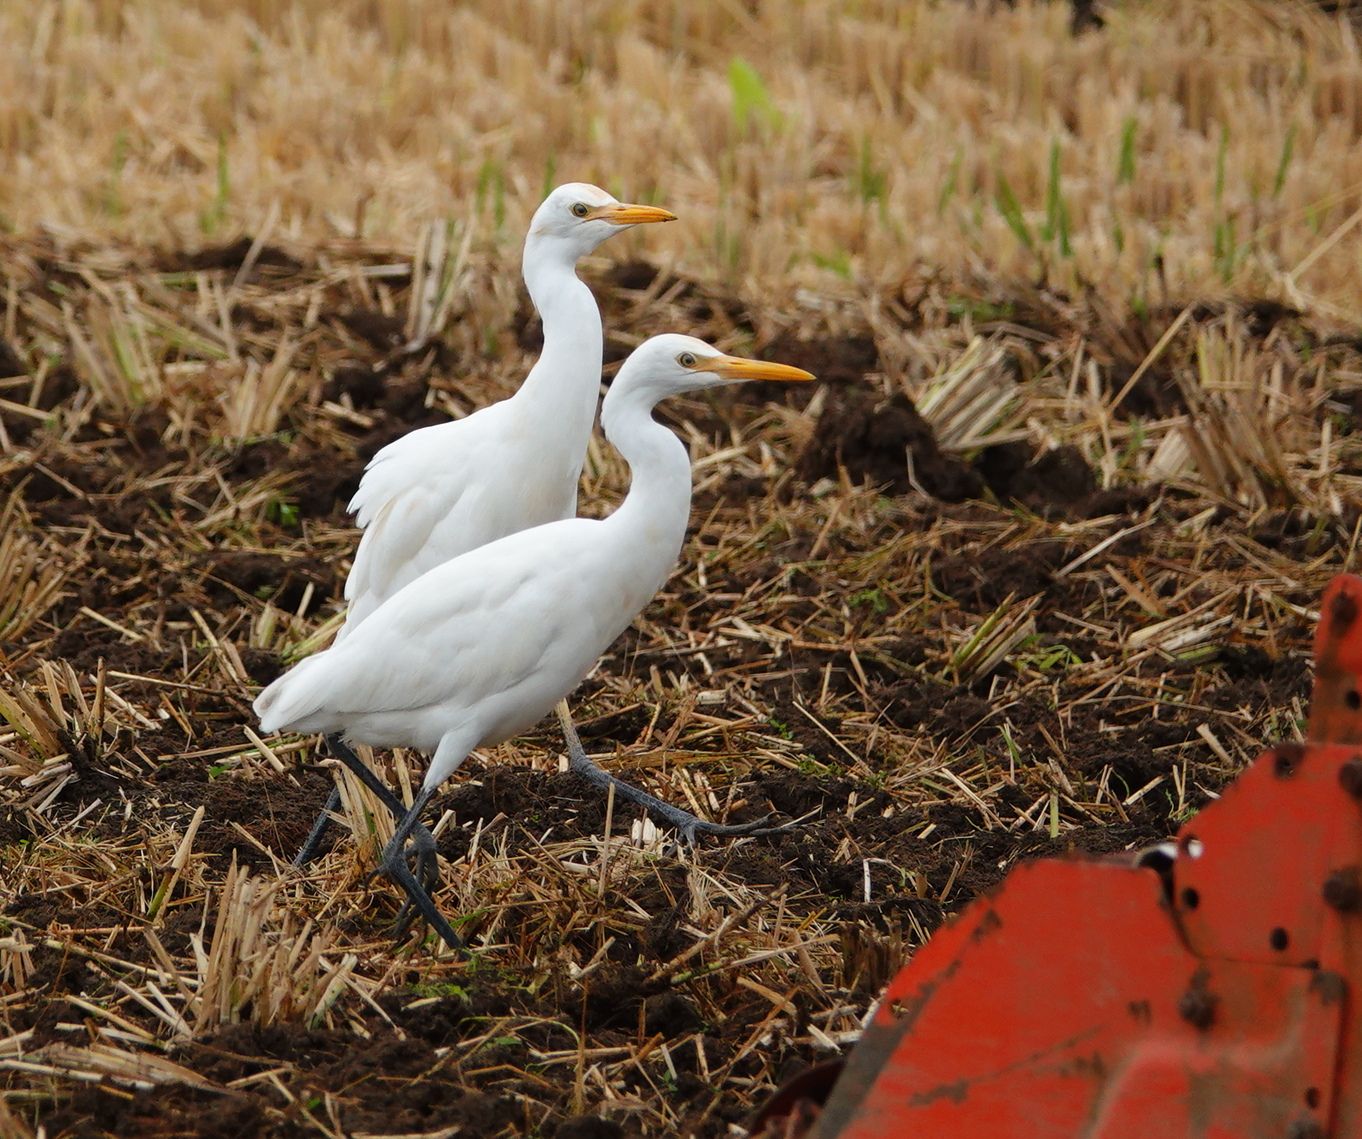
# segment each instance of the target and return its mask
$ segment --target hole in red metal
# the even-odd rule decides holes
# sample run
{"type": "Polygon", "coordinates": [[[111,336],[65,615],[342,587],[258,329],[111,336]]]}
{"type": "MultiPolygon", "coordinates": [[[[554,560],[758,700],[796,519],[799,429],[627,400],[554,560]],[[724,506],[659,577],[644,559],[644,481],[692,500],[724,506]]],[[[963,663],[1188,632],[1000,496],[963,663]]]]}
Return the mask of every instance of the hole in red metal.
{"type": "Polygon", "coordinates": [[[1276,755],[1274,762],[1274,771],[1278,778],[1288,778],[1295,773],[1295,766],[1291,757],[1280,753],[1276,755]]]}
{"type": "Polygon", "coordinates": [[[1272,948],[1277,951],[1283,951],[1289,946],[1290,940],[1289,934],[1287,930],[1281,927],[1275,927],[1270,934],[1269,941],[1272,948]]]}
{"type": "Polygon", "coordinates": [[[1194,910],[1198,908],[1200,900],[1199,892],[1194,888],[1188,887],[1183,890],[1181,895],[1183,906],[1189,910],[1194,910]]]}
{"type": "Polygon", "coordinates": [[[1321,1101],[1321,1097],[1319,1089],[1315,1087],[1309,1087],[1305,1093],[1305,1102],[1308,1108],[1313,1109],[1317,1109],[1321,1101]]]}
{"type": "Polygon", "coordinates": [[[1348,708],[1355,711],[1362,707],[1362,695],[1355,689],[1350,689],[1345,693],[1344,702],[1348,708]]]}

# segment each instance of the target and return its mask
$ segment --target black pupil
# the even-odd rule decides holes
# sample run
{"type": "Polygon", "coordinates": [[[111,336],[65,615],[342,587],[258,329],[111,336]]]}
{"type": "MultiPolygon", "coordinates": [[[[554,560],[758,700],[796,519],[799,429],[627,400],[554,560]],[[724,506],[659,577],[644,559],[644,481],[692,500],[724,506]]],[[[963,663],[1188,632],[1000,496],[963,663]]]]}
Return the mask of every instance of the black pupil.
{"type": "Polygon", "coordinates": [[[588,211],[586,205],[578,204],[573,207],[573,213],[579,217],[585,217],[588,211]]]}

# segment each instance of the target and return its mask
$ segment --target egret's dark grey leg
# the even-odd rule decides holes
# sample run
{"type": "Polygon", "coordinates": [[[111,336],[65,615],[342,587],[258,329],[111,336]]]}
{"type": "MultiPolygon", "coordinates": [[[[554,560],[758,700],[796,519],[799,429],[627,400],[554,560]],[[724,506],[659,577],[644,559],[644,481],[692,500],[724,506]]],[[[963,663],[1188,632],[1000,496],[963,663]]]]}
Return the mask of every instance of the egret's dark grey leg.
{"type": "Polygon", "coordinates": [[[307,838],[292,862],[293,867],[302,867],[311,862],[317,855],[321,842],[330,826],[333,813],[337,811],[340,805],[340,792],[338,787],[333,786],[329,798],[314,822],[307,838]]]}
{"type": "Polygon", "coordinates": [[[686,842],[694,846],[699,834],[721,836],[759,836],[781,833],[793,828],[794,822],[776,826],[767,826],[769,815],[745,824],[727,825],[706,821],[690,812],[667,803],[605,771],[586,755],[571,719],[566,701],[561,701],[556,708],[564,734],[569,758],[569,768],[603,792],[613,786],[617,797],[637,804],[667,825],[675,828],[686,842]]]}
{"type": "MultiPolygon", "coordinates": [[[[408,815],[407,807],[349,747],[337,732],[324,737],[330,750],[391,812],[396,823],[402,823],[408,815]]],[[[435,841],[430,831],[418,823],[412,838],[412,852],[416,860],[416,874],[427,890],[433,890],[439,883],[435,841]]],[[[306,842],[293,861],[294,866],[303,866],[314,858],[321,840],[329,826],[332,815],[340,805],[340,791],[334,787],[331,796],[315,822],[306,842]]]]}
{"type": "Polygon", "coordinates": [[[437,909],[427,887],[414,876],[408,862],[407,840],[420,826],[420,816],[435,791],[429,787],[418,794],[411,808],[399,822],[393,837],[384,849],[378,868],[402,888],[408,899],[398,914],[397,935],[401,939],[417,911],[451,948],[460,952],[466,952],[465,944],[449,923],[437,909]]]}

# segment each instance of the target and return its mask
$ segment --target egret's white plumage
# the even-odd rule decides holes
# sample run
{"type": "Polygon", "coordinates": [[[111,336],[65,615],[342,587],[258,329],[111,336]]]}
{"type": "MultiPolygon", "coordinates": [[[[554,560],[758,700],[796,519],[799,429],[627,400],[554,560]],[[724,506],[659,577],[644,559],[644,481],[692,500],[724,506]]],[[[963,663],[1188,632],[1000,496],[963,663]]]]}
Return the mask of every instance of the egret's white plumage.
{"type": "MultiPolygon", "coordinates": [[[[376,747],[406,746],[433,753],[451,735],[471,740],[456,761],[474,747],[501,742],[533,726],[588,673],[597,658],[655,593],[677,556],[680,538],[667,535],[640,558],[616,547],[613,528],[589,519],[570,519],[513,534],[435,568],[381,606],[344,642],[307,660],[263,693],[255,706],[265,731],[328,732],[342,727],[346,737],[376,747]]],[[[438,785],[453,769],[433,765],[425,782],[438,785]]]]}
{"type": "MultiPolygon", "coordinates": [[[[457,421],[414,431],[386,446],[372,459],[349,506],[363,532],[344,591],[348,613],[336,641],[344,639],[387,598],[434,566],[516,531],[575,514],[577,484],[595,414],[603,344],[599,310],[591,292],[575,275],[577,261],[615,233],[638,224],[674,219],[661,208],[620,203],[600,187],[573,182],[555,189],[534,213],[525,243],[521,271],[543,323],[545,347],[516,395],[457,421]]],[[[337,737],[327,739],[333,753],[400,818],[406,808],[337,737]]],[[[316,851],[340,796],[336,789],[294,862],[305,865],[316,851]]],[[[422,829],[418,862],[427,880],[435,876],[433,838],[422,829]]],[[[559,711],[566,732],[572,733],[566,705],[559,711]]]]}
{"type": "Polygon", "coordinates": [[[607,437],[629,463],[632,483],[623,504],[606,519],[562,519],[502,538],[435,567],[382,603],[341,642],[305,661],[267,687],[254,703],[263,731],[337,732],[355,741],[378,746],[409,746],[434,753],[420,795],[385,856],[384,864],[429,917],[434,905],[415,896],[400,847],[430,795],[476,747],[502,741],[534,725],[573,689],[667,579],[678,557],[690,511],[690,465],[686,449],[674,433],[651,418],[656,403],[668,395],[749,379],[812,379],[799,369],[730,357],[689,336],[667,335],[651,338],[627,359],[604,401],[601,420],[607,437]]]}
{"type": "Polygon", "coordinates": [[[534,213],[525,242],[522,267],[525,283],[543,322],[544,342],[542,354],[515,395],[456,421],[412,431],[379,451],[369,464],[349,507],[364,532],[343,592],[348,603],[346,622],[337,639],[345,637],[387,598],[431,568],[510,533],[576,514],[577,486],[597,406],[603,345],[600,311],[590,289],[575,275],[576,262],[613,235],[636,224],[672,220],[674,215],[657,207],[622,204],[598,186],[571,182],[555,189],[534,213]]]}

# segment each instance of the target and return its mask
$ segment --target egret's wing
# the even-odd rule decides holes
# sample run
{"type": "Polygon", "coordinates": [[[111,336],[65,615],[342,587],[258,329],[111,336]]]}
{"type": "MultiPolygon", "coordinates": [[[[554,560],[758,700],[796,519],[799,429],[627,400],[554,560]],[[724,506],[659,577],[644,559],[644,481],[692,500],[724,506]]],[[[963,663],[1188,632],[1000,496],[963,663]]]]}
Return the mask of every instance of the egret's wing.
{"type": "Polygon", "coordinates": [[[503,403],[489,407],[461,421],[413,432],[377,454],[351,503],[364,530],[344,592],[350,607],[345,636],[382,603],[426,571],[512,533],[573,515],[582,456],[560,454],[561,448],[536,444],[503,403]]]}
{"type": "Polygon", "coordinates": [[[495,437],[502,416],[489,407],[461,421],[416,430],[383,448],[373,457],[349,506],[363,532],[343,594],[352,606],[370,610],[423,570],[488,539],[472,517],[465,518],[480,497],[479,456],[487,440],[495,437]],[[432,537],[440,527],[443,544],[452,548],[433,548],[432,537]]]}
{"type": "Polygon", "coordinates": [[[379,450],[370,461],[347,508],[361,529],[367,528],[390,501],[435,476],[442,481],[464,482],[468,479],[465,457],[469,448],[483,432],[483,421],[491,419],[480,412],[463,420],[422,428],[408,433],[379,450]]]}
{"type": "Polygon", "coordinates": [[[398,592],[366,618],[334,653],[343,654],[327,683],[326,707],[346,715],[422,708],[454,701],[470,706],[494,694],[507,692],[561,656],[565,645],[574,647],[577,655],[593,661],[600,650],[594,616],[573,601],[587,569],[578,553],[596,522],[574,518],[514,534],[438,566],[398,592]]]}
{"type": "Polygon", "coordinates": [[[394,579],[403,566],[410,564],[428,543],[435,528],[459,504],[458,491],[441,479],[431,484],[412,483],[390,494],[379,509],[368,518],[344,588],[344,597],[351,602],[372,595],[381,599],[392,594],[394,579]]]}
{"type": "Polygon", "coordinates": [[[574,687],[651,596],[656,575],[640,575],[618,543],[600,541],[608,522],[571,518],[514,534],[434,568],[381,604],[342,642],[300,664],[264,692],[255,705],[265,730],[338,730],[350,725],[362,734],[365,720],[416,724],[432,712],[448,723],[473,718],[491,738],[506,738],[534,721],[574,687]]]}

